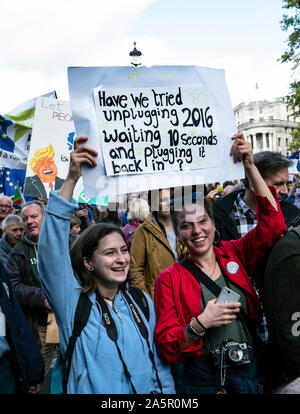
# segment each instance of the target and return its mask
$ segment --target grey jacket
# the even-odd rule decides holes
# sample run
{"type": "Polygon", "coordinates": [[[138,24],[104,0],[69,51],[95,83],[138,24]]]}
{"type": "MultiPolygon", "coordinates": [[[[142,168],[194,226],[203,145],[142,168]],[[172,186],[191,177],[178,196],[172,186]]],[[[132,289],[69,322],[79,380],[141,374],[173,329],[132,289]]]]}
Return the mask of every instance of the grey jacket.
{"type": "Polygon", "coordinates": [[[22,309],[35,337],[36,337],[37,341],[39,337],[37,327],[40,323],[41,319],[47,320],[47,314],[45,308],[45,302],[46,298],[42,288],[35,285],[33,276],[30,265],[29,247],[28,242],[21,240],[12,250],[8,257],[6,268],[7,273],[11,280],[22,309]]]}
{"type": "Polygon", "coordinates": [[[0,261],[5,267],[6,265],[7,259],[12,249],[12,246],[8,243],[6,234],[5,236],[4,234],[0,240],[0,261]]]}

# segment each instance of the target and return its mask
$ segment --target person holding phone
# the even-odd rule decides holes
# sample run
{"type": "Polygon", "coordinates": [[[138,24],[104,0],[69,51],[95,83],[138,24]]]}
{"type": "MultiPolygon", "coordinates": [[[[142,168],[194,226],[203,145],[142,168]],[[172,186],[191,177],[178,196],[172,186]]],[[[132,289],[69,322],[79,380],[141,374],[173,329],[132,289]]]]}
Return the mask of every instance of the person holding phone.
{"type": "Polygon", "coordinates": [[[267,255],[271,248],[286,230],[285,222],[276,197],[275,189],[268,187],[254,164],[251,145],[246,142],[242,134],[236,134],[232,137],[234,141],[230,152],[234,162],[243,161],[245,173],[252,184],[256,195],[257,205],[258,225],[244,237],[231,241],[221,241],[219,249],[214,246],[215,228],[210,209],[209,200],[205,199],[198,203],[200,197],[182,197],[182,209],[176,208],[176,199],[172,204],[172,218],[177,237],[187,250],[188,257],[161,272],[156,281],[154,299],[157,320],[155,338],[159,355],[170,363],[183,364],[183,392],[211,394],[218,393],[262,393],[263,376],[259,368],[259,353],[254,332],[261,317],[260,304],[248,275],[262,258],[267,255]],[[240,295],[239,301],[219,303],[216,298],[224,286],[240,295]],[[201,278],[197,278],[200,270],[201,278]]]}

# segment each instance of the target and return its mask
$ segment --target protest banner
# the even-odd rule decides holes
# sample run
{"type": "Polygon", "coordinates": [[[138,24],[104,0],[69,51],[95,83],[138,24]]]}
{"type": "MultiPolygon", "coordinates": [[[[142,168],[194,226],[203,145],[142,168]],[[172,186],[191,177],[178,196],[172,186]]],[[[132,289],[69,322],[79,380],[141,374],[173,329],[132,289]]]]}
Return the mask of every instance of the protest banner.
{"type": "MultiPolygon", "coordinates": [[[[31,134],[34,120],[36,102],[37,98],[35,97],[21,104],[17,107],[11,110],[6,114],[0,116],[0,167],[12,168],[15,169],[26,170],[30,145],[31,134]]],[[[57,93],[51,92],[41,96],[48,97],[55,97],[57,93]]]]}
{"type": "Polygon", "coordinates": [[[73,147],[73,141],[75,133],[75,129],[69,102],[52,98],[41,97],[37,98],[34,124],[32,131],[31,143],[26,172],[24,195],[35,197],[48,198],[50,190],[55,190],[60,189],[67,174],[69,165],[69,157],[70,151],[73,147]]]}
{"type": "Polygon", "coordinates": [[[104,206],[108,206],[109,200],[108,201],[108,196],[104,196],[98,197],[88,198],[85,193],[83,184],[82,177],[80,177],[73,192],[73,198],[80,203],[98,205],[104,206]]]}
{"type": "MultiPolygon", "coordinates": [[[[75,127],[70,108],[70,102],[53,98],[41,97],[37,99],[35,111],[35,119],[32,132],[31,143],[25,181],[24,195],[35,197],[48,198],[50,189],[56,190],[60,188],[66,177],[69,168],[70,152],[73,148],[73,143],[75,136],[75,127]]],[[[88,198],[85,195],[81,178],[74,189],[74,197],[78,202],[90,204],[108,205],[108,197],[88,198]]]]}
{"type": "Polygon", "coordinates": [[[215,117],[213,103],[208,90],[204,87],[183,86],[185,87],[165,87],[133,89],[105,88],[101,87],[94,90],[94,98],[100,139],[107,176],[124,174],[153,173],[161,171],[179,171],[219,166],[218,145],[219,136],[216,132],[215,117]],[[194,93],[200,93],[206,106],[194,105],[194,93]]]}
{"type": "Polygon", "coordinates": [[[77,136],[88,136],[90,145],[98,151],[97,167],[93,169],[83,168],[83,179],[85,194],[89,197],[106,195],[110,196],[155,189],[198,184],[244,178],[242,165],[234,164],[229,154],[232,143],[231,137],[237,130],[223,70],[190,66],[162,67],[133,67],[80,67],[68,68],[70,100],[77,136]]]}
{"type": "Polygon", "coordinates": [[[25,179],[26,170],[22,169],[12,169],[4,167],[0,169],[0,194],[7,195],[5,196],[13,197],[18,186],[20,187],[21,191],[23,191],[25,179]]]}

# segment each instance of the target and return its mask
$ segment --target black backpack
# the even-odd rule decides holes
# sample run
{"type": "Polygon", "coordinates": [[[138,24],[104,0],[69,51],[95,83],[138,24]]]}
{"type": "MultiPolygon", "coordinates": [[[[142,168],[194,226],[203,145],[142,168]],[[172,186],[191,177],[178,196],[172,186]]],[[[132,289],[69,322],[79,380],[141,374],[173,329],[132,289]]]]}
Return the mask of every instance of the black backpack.
{"type": "MultiPolygon", "coordinates": [[[[86,293],[81,293],[77,305],[75,313],[73,330],[67,348],[64,359],[59,349],[56,362],[51,374],[50,389],[50,394],[67,394],[67,386],[71,365],[73,353],[78,336],[79,337],[89,318],[92,305],[86,293]]],[[[134,286],[130,286],[128,290],[148,321],[150,317],[148,302],[143,292],[138,288],[134,286]]]]}

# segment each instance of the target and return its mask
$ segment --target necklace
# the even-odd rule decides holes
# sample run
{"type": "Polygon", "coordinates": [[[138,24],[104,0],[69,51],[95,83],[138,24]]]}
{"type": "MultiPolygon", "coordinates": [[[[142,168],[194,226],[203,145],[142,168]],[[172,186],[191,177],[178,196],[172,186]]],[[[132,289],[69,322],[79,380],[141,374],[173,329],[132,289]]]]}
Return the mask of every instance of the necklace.
{"type": "MultiPolygon", "coordinates": [[[[206,273],[208,277],[209,276],[212,280],[213,275],[214,275],[217,263],[217,262],[216,258],[215,261],[212,273],[210,274],[206,273]]],[[[203,270],[202,270],[203,272],[205,271],[203,270]]]]}

